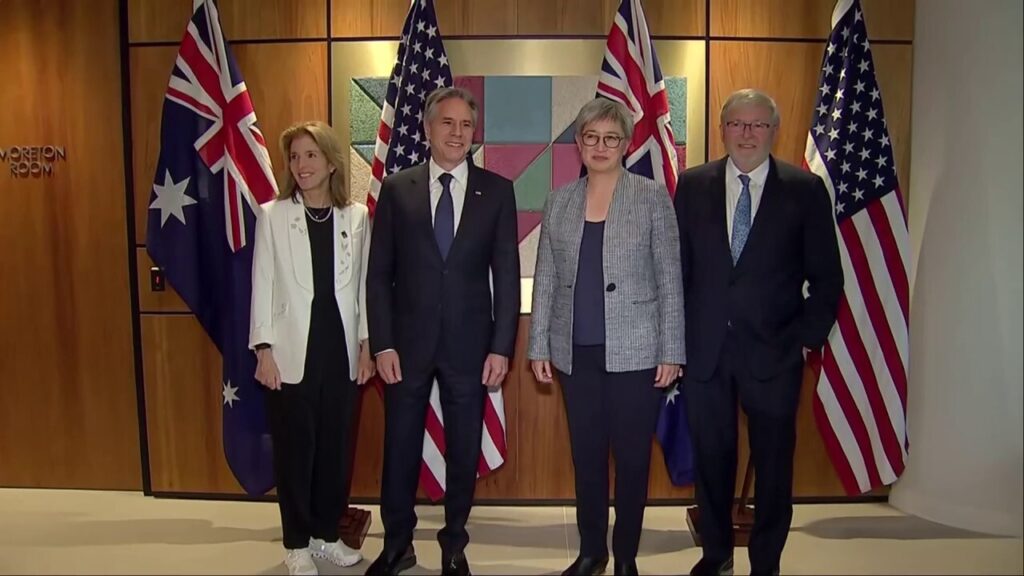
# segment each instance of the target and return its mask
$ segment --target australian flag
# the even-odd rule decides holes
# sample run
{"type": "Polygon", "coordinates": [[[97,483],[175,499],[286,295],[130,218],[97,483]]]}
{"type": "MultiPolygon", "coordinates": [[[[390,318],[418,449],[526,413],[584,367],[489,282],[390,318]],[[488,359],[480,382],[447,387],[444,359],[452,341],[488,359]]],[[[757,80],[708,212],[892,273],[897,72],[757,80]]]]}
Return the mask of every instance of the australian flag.
{"type": "Polygon", "coordinates": [[[148,214],[147,250],[154,262],[165,270],[166,278],[192,311],[223,356],[223,375],[218,387],[223,400],[223,438],[226,460],[238,481],[248,494],[263,494],[273,487],[272,448],[265,417],[262,387],[255,381],[255,356],[248,348],[254,230],[261,204],[275,198],[277,193],[265,140],[258,127],[251,99],[222,33],[217,9],[212,0],[194,0],[192,16],[188,23],[167,88],[162,113],[160,150],[148,214]]]}

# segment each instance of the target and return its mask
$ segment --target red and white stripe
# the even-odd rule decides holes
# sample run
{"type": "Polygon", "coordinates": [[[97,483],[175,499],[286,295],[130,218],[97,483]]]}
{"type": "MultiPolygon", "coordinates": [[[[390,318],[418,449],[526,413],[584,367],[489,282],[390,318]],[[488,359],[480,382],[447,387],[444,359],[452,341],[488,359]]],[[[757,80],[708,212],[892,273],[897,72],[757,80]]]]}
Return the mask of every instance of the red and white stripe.
{"type": "MultiPolygon", "coordinates": [[[[845,278],[844,292],[837,319],[824,350],[814,404],[816,420],[829,454],[846,491],[851,494],[862,493],[895,481],[905,468],[907,453],[906,418],[907,389],[909,296],[907,267],[909,236],[899,189],[895,189],[837,226],[839,244],[845,278]]],[[[834,200],[836,191],[813,139],[809,136],[805,152],[806,166],[824,180],[834,200]]]]}

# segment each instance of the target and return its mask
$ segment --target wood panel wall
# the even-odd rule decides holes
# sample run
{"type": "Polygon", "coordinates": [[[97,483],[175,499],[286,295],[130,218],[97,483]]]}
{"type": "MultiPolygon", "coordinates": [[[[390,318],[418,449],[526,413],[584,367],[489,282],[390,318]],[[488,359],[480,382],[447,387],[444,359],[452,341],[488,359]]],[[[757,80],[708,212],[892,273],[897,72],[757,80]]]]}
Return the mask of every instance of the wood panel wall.
{"type": "Polygon", "coordinates": [[[116,0],[53,0],[44,4],[31,0],[0,1],[0,48],[4,78],[0,88],[0,150],[20,146],[64,145],[67,159],[55,162],[51,176],[13,178],[9,161],[0,161],[0,261],[0,439],[0,486],[112,489],[141,489],[142,483],[135,382],[125,189],[118,4],[116,0]]]}
{"type": "MultiPolygon", "coordinates": [[[[181,0],[127,0],[133,164],[143,358],[153,491],[162,492],[241,493],[221,454],[219,359],[194,319],[172,293],[149,293],[144,243],[146,206],[157,154],[161,98],[189,11],[188,2],[181,0]],[[168,362],[171,347],[188,353],[188,362],[168,362]]],[[[833,2],[829,0],[643,0],[650,28],[655,37],[705,40],[709,56],[708,79],[709,159],[723,154],[717,131],[718,108],[732,90],[749,86],[765,89],[778,100],[783,120],[775,155],[790,162],[800,163],[833,2]]],[[[252,94],[264,133],[272,144],[284,127],[298,119],[330,117],[329,43],[398,37],[409,0],[219,0],[224,29],[252,94]]],[[[573,495],[571,461],[560,389],[535,383],[526,365],[524,350],[529,318],[520,320],[517,354],[505,388],[510,458],[499,472],[481,481],[478,497],[493,501],[571,499],[573,495]]],[[[619,0],[435,0],[444,37],[604,37],[610,25],[619,0]]],[[[912,45],[914,4],[913,0],[863,0],[903,190],[908,190],[912,45]]],[[[810,411],[812,392],[809,380],[804,387],[799,422],[795,490],[799,497],[840,498],[843,491],[826,457],[810,411]]],[[[383,434],[383,403],[371,389],[363,393],[353,496],[374,499],[379,495],[383,434]]],[[[652,459],[651,492],[652,498],[691,498],[692,489],[671,487],[658,449],[652,459]]],[[[270,154],[279,167],[279,154],[273,144],[270,154]]],[[[747,450],[741,443],[741,462],[747,450]]]]}

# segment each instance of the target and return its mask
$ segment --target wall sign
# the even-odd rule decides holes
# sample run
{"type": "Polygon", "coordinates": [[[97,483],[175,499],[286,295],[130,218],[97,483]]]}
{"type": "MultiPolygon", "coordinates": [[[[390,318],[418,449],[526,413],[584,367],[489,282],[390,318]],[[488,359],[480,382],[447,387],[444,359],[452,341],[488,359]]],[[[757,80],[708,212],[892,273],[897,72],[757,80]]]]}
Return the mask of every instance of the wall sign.
{"type": "Polygon", "coordinates": [[[12,178],[18,179],[48,177],[52,176],[56,165],[60,162],[65,162],[67,157],[66,146],[62,145],[41,145],[27,146],[20,146],[0,147],[0,164],[6,165],[12,178]]]}

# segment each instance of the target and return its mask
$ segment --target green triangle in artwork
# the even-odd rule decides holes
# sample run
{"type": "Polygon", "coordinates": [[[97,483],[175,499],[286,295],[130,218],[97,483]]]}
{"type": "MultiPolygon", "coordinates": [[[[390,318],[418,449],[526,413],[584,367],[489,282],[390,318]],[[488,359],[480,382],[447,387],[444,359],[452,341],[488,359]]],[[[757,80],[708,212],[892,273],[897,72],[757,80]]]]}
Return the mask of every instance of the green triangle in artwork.
{"type": "Polygon", "coordinates": [[[368,95],[374,102],[378,108],[382,108],[385,100],[389,79],[384,77],[365,77],[353,79],[354,88],[357,86],[368,95]]]}
{"type": "Polygon", "coordinates": [[[517,207],[517,211],[542,211],[551,188],[551,149],[549,145],[530,165],[514,183],[517,207]]]}
{"type": "Polygon", "coordinates": [[[357,153],[368,165],[372,165],[375,149],[375,144],[360,144],[356,145],[352,145],[352,147],[357,153]]]}
{"type": "Polygon", "coordinates": [[[350,86],[350,139],[353,144],[369,144],[375,142],[380,121],[381,110],[366,93],[353,82],[350,86]]]}

